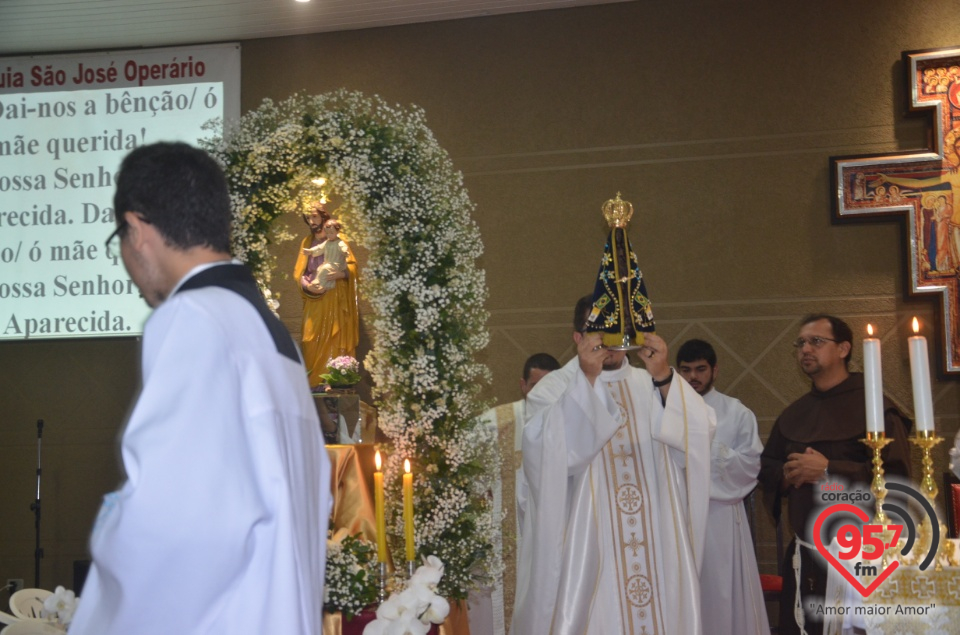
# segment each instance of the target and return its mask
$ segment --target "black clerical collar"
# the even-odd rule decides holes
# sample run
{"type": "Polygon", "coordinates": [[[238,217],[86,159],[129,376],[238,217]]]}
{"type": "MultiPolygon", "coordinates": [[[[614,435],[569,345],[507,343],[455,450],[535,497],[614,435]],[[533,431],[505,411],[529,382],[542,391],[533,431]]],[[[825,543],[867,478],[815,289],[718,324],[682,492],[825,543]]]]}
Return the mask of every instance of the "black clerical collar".
{"type": "Polygon", "coordinates": [[[254,278],[244,265],[234,262],[224,263],[216,263],[195,273],[191,272],[175,291],[175,293],[208,287],[219,287],[236,293],[253,305],[267,327],[278,353],[300,364],[300,358],[296,346],[286,329],[267,306],[254,278]]]}

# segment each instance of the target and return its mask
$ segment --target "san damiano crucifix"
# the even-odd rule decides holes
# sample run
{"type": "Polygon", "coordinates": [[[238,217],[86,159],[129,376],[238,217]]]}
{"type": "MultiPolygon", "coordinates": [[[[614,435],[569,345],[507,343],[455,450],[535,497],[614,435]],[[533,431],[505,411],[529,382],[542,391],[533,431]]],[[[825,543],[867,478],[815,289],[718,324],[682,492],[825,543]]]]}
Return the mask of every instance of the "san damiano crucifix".
{"type": "Polygon", "coordinates": [[[836,221],[853,221],[894,215],[906,217],[908,228],[909,288],[911,295],[933,294],[940,298],[942,310],[939,321],[941,373],[960,375],[960,226],[960,47],[943,49],[904,52],[903,59],[907,74],[910,110],[930,114],[934,121],[930,146],[926,149],[896,154],[831,157],[831,177],[834,191],[833,206],[836,221]]]}

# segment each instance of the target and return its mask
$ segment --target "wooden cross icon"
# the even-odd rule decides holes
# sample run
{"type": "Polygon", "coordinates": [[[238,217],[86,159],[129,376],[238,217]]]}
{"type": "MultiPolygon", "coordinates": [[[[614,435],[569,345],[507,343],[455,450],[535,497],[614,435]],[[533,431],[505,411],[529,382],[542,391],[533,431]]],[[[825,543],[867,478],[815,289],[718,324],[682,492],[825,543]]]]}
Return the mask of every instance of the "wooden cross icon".
{"type": "Polygon", "coordinates": [[[911,295],[933,294],[939,297],[941,306],[939,325],[942,345],[938,347],[942,374],[960,374],[960,224],[960,47],[903,52],[910,91],[910,111],[927,113],[934,121],[930,146],[923,150],[895,154],[834,157],[830,158],[834,219],[840,221],[858,221],[894,216],[906,219],[909,290],[911,295]]]}

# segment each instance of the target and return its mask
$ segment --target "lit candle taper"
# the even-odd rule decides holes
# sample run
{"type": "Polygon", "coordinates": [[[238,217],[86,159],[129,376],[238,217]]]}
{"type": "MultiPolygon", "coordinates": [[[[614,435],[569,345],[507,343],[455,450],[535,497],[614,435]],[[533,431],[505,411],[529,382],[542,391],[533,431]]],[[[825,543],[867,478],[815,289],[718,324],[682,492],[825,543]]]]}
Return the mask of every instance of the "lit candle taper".
{"type": "Polygon", "coordinates": [[[386,530],[383,480],[381,453],[377,449],[375,456],[375,462],[376,470],[374,474],[375,502],[375,513],[377,537],[377,546],[378,562],[387,562],[386,530]]]}
{"type": "Polygon", "coordinates": [[[915,335],[910,337],[908,341],[914,402],[916,428],[918,432],[934,432],[934,425],[931,385],[929,370],[927,343],[925,336],[919,335],[919,323],[915,316],[912,324],[915,335]]]}
{"type": "Polygon", "coordinates": [[[403,488],[403,500],[404,506],[403,510],[405,537],[406,557],[407,562],[415,561],[414,526],[413,489],[413,477],[411,470],[409,459],[405,459],[404,463],[403,488]]]}
{"type": "Polygon", "coordinates": [[[868,337],[863,340],[864,374],[865,401],[866,411],[866,430],[868,434],[882,434],[885,430],[884,423],[880,340],[873,337],[873,325],[867,324],[868,337]]]}

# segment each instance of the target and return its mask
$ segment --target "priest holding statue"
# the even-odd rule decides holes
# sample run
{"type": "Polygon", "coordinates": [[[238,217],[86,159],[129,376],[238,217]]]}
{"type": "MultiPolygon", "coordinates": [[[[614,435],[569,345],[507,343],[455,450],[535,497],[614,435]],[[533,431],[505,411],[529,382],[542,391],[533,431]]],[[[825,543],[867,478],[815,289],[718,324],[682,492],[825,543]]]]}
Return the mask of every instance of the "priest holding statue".
{"type": "Polygon", "coordinates": [[[715,413],[686,381],[670,367],[666,342],[654,333],[653,313],[635,254],[625,233],[633,207],[618,196],[603,206],[610,229],[594,293],[579,300],[574,313],[572,337],[577,346],[577,357],[541,380],[527,396],[527,423],[524,429],[522,479],[528,495],[523,512],[516,604],[511,632],[532,635],[635,633],[679,633],[701,635],[708,616],[700,616],[699,570],[702,562],[710,488],[710,447],[715,425],[715,413]],[[635,350],[646,369],[631,367],[626,357],[635,350]]]}

